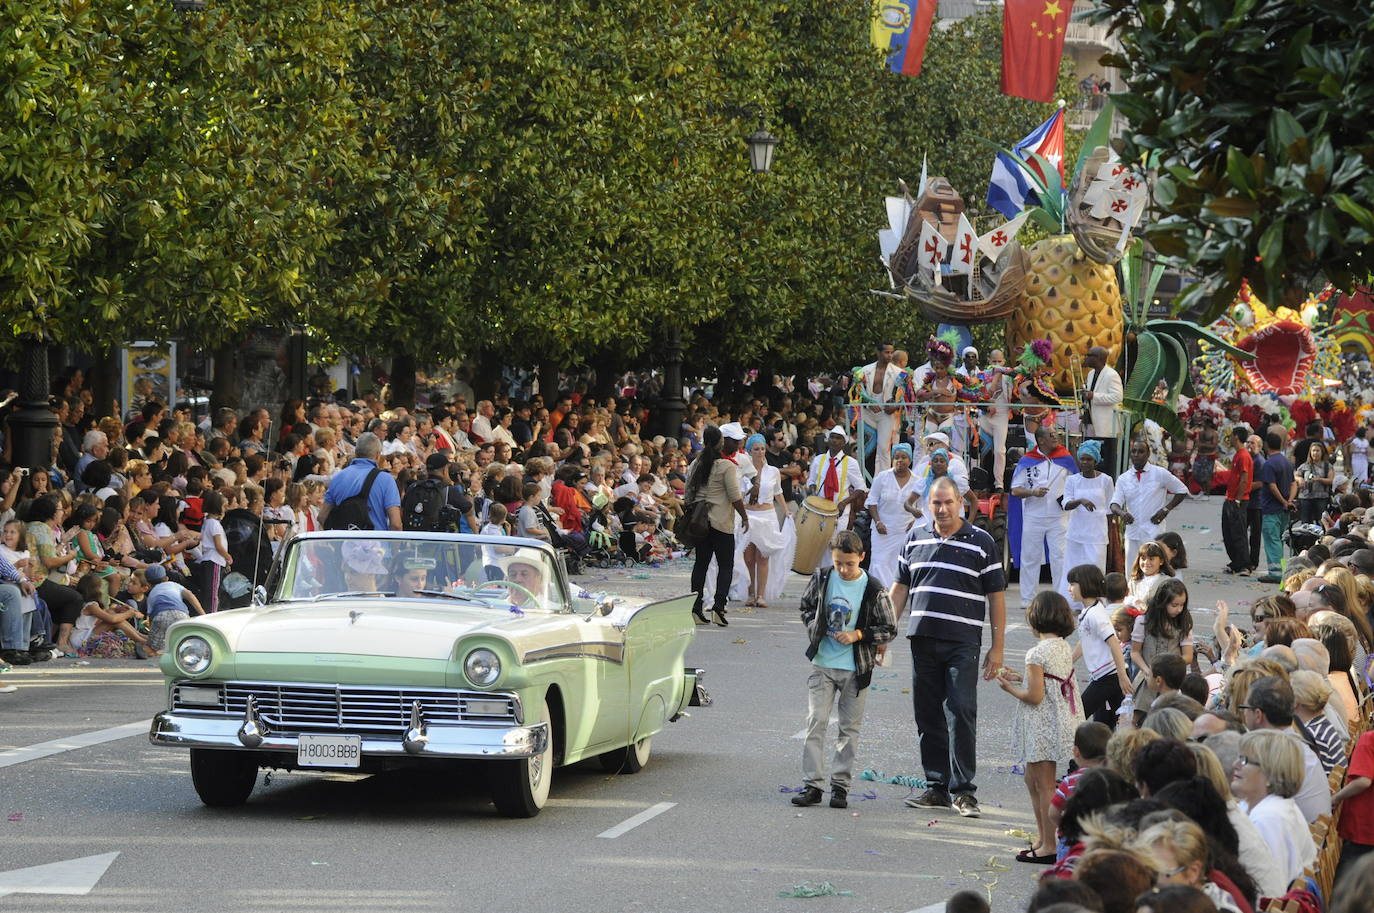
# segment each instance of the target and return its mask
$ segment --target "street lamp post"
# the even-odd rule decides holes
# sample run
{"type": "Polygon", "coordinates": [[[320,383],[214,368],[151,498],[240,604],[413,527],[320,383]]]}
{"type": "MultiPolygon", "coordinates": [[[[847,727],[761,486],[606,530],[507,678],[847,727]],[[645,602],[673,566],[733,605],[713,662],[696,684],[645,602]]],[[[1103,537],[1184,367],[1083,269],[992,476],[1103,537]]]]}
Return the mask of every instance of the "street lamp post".
{"type": "MultiPolygon", "coordinates": [[[[659,398],[658,409],[660,428],[665,436],[676,438],[681,437],[681,427],[686,411],[686,402],[682,395],[683,388],[682,367],[683,356],[680,329],[674,325],[668,329],[664,356],[664,369],[663,388],[659,398]]],[[[766,174],[771,171],[775,150],[780,141],[765,128],[760,107],[751,104],[737,113],[759,118],[759,128],[744,138],[748,146],[751,169],[755,174],[766,174]]]]}
{"type": "Polygon", "coordinates": [[[8,421],[13,440],[12,458],[14,465],[37,469],[48,469],[52,464],[53,429],[58,423],[57,417],[48,406],[49,383],[48,362],[48,346],[45,340],[37,336],[28,335],[23,338],[20,359],[20,384],[18,409],[10,416],[8,421]]]}

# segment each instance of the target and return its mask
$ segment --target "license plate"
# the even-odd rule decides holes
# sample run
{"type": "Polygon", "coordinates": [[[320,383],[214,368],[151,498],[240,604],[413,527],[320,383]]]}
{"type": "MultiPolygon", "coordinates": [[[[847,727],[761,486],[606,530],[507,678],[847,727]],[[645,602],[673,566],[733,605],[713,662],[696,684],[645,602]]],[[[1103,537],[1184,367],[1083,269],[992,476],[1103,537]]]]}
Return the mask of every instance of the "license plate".
{"type": "Polygon", "coordinates": [[[360,768],[362,736],[354,735],[299,735],[298,740],[298,753],[297,764],[301,767],[360,768]]]}

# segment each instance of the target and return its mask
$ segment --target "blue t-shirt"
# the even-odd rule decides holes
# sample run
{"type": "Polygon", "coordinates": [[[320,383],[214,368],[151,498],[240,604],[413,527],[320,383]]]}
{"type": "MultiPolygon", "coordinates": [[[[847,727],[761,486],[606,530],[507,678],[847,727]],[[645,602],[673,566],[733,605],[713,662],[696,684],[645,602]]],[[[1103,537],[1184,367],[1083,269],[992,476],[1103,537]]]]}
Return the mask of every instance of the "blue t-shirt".
{"type": "MultiPolygon", "coordinates": [[[[335,474],[328,487],[324,499],[325,503],[336,506],[350,497],[360,494],[371,471],[378,468],[375,460],[356,458],[346,467],[335,474]]],[[[368,501],[369,516],[374,530],[389,530],[388,508],[400,506],[401,500],[395,479],[387,472],[383,471],[378,474],[369,492],[368,501]]]]}
{"type": "Polygon", "coordinates": [[[185,587],[170,580],[166,580],[154,586],[149,592],[146,600],[147,616],[151,618],[160,613],[167,610],[190,612],[189,607],[182,597],[185,587]]]}
{"type": "Polygon", "coordinates": [[[1292,464],[1283,453],[1274,453],[1267,457],[1260,466],[1256,475],[1256,480],[1261,483],[1260,496],[1260,511],[1265,514],[1284,513],[1285,507],[1271,494],[1267,483],[1273,482],[1286,499],[1294,480],[1294,469],[1292,464]]]}
{"type": "Polygon", "coordinates": [[[830,574],[823,610],[825,614],[829,635],[821,640],[817,654],[813,661],[815,665],[833,669],[855,671],[853,644],[840,644],[833,636],[840,631],[851,631],[855,629],[859,611],[868,581],[868,575],[862,571],[856,580],[845,581],[836,570],[830,574]]]}

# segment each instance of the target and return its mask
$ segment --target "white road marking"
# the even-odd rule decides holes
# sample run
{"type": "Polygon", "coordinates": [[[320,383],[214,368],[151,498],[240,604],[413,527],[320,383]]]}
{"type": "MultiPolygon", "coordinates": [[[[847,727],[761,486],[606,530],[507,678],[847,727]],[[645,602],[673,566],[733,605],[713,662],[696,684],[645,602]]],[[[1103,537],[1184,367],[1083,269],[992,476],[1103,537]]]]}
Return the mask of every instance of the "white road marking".
{"type": "Polygon", "coordinates": [[[598,838],[613,839],[619,837],[640,825],[675,807],[677,803],[671,802],[661,802],[629,818],[617,825],[597,835],[598,838]]]}
{"type": "Polygon", "coordinates": [[[114,741],[147,732],[150,725],[149,721],[144,720],[105,729],[89,732],[0,752],[0,769],[74,750],[114,741]]]}
{"type": "Polygon", "coordinates": [[[946,908],[945,902],[939,902],[914,910],[908,911],[908,913],[942,913],[946,908]]]}
{"type": "Polygon", "coordinates": [[[30,867],[0,873],[0,898],[17,893],[71,895],[85,895],[90,893],[119,854],[117,851],[108,853],[30,867]]]}

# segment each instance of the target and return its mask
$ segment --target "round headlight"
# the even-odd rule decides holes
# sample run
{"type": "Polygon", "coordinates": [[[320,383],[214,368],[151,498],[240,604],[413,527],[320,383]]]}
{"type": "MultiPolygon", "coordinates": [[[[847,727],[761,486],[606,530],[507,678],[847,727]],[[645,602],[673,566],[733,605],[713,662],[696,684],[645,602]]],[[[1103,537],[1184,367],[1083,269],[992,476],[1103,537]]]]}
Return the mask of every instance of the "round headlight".
{"type": "Polygon", "coordinates": [[[478,648],[469,653],[465,659],[464,668],[467,679],[474,684],[483,686],[492,684],[498,679],[501,673],[501,665],[500,660],[496,653],[486,648],[478,648]]]}
{"type": "Polygon", "coordinates": [[[192,675],[200,674],[208,669],[211,663],[212,655],[212,649],[210,643],[203,638],[196,636],[189,636],[178,644],[175,655],[176,664],[184,673],[192,675]]]}

